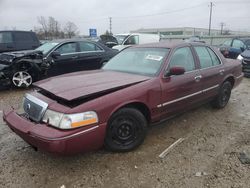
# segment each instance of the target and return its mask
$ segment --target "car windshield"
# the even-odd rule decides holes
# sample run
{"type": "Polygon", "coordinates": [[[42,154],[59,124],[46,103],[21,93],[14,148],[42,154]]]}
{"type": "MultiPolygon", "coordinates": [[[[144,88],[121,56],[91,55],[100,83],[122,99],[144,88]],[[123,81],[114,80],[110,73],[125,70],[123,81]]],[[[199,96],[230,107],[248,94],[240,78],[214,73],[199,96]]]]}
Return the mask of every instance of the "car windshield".
{"type": "Polygon", "coordinates": [[[45,43],[39,47],[35,49],[41,51],[42,51],[43,54],[46,54],[57,45],[60,43],[54,42],[47,42],[45,43]]]}
{"type": "Polygon", "coordinates": [[[128,48],[118,54],[107,63],[102,69],[107,70],[111,70],[115,71],[126,72],[135,74],[139,74],[151,76],[155,76],[159,71],[163,62],[164,58],[168,53],[170,49],[164,48],[128,48]]]}
{"type": "Polygon", "coordinates": [[[122,44],[124,41],[128,36],[129,35],[115,35],[115,39],[116,38],[119,45],[123,45],[122,44]]]}

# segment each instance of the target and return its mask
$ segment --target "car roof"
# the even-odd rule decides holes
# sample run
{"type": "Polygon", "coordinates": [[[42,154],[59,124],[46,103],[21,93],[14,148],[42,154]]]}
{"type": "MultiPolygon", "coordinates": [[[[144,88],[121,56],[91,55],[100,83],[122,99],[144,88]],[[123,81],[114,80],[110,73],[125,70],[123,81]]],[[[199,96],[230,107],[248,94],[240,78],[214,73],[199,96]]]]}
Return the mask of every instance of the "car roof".
{"type": "Polygon", "coordinates": [[[29,31],[15,30],[0,30],[0,33],[5,32],[21,32],[34,33],[34,31],[29,31]]]}
{"type": "Polygon", "coordinates": [[[72,42],[78,42],[82,41],[89,42],[94,42],[94,41],[86,39],[79,39],[75,38],[77,39],[60,39],[50,40],[46,42],[55,42],[59,43],[72,42]]]}
{"type": "Polygon", "coordinates": [[[200,42],[186,42],[184,41],[180,42],[176,42],[160,41],[162,42],[155,43],[151,43],[138,45],[133,47],[134,48],[173,48],[185,46],[186,46],[196,45],[209,46],[205,44],[200,42]]]}

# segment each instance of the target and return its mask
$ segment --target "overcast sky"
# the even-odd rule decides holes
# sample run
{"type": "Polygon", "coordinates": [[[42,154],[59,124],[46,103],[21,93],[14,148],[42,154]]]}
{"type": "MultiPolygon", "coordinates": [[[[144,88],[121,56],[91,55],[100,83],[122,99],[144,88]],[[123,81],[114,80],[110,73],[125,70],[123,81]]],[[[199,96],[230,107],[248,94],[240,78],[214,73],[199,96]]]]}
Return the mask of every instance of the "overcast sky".
{"type": "MultiPolygon", "coordinates": [[[[130,32],[128,31],[143,28],[158,28],[181,27],[192,27],[207,28],[209,19],[209,1],[203,0],[194,0],[190,1],[184,0],[0,0],[0,30],[16,28],[18,30],[33,30],[34,26],[38,26],[37,17],[42,16],[47,17],[51,16],[60,22],[62,26],[68,21],[74,22],[78,27],[81,34],[88,34],[89,28],[96,28],[99,35],[109,29],[109,17],[112,17],[112,32],[117,33],[130,32]]],[[[212,28],[219,29],[221,21],[225,23],[227,28],[231,30],[244,31],[250,31],[250,0],[214,0],[212,20],[212,28]]]]}

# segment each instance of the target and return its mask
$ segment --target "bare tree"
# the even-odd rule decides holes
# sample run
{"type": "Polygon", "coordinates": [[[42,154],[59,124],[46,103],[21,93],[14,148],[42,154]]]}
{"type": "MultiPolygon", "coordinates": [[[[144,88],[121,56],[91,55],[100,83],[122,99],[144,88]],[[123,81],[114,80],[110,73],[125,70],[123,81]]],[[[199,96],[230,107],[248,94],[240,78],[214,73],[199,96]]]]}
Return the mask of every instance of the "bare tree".
{"type": "Polygon", "coordinates": [[[64,28],[64,30],[61,30],[61,26],[59,22],[53,17],[51,16],[47,18],[41,16],[37,18],[38,22],[40,25],[40,27],[34,27],[34,30],[37,34],[40,39],[48,39],[63,38],[67,37],[70,38],[78,34],[78,29],[76,25],[72,22],[67,22],[64,28]]]}
{"type": "Polygon", "coordinates": [[[68,23],[67,21],[65,28],[64,26],[64,31],[66,35],[68,38],[72,38],[74,36],[78,34],[78,28],[74,23],[69,21],[68,23]]]}
{"type": "Polygon", "coordinates": [[[48,39],[48,26],[46,18],[42,16],[38,17],[37,18],[38,22],[41,26],[45,36],[45,39],[48,39]]]}

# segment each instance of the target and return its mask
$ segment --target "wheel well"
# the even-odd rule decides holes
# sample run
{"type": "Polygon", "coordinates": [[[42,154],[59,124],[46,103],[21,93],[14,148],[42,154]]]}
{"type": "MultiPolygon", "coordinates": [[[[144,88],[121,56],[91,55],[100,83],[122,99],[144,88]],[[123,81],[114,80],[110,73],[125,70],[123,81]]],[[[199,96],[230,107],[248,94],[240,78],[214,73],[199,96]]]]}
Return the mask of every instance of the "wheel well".
{"type": "Polygon", "coordinates": [[[38,79],[39,75],[38,73],[40,72],[38,71],[36,66],[31,62],[24,60],[19,60],[15,65],[14,71],[25,71],[25,70],[33,77],[34,81],[38,79]]]}
{"type": "Polygon", "coordinates": [[[228,81],[231,83],[232,87],[234,86],[235,81],[233,77],[231,76],[229,77],[223,82],[228,81]]]}
{"type": "Polygon", "coordinates": [[[120,108],[126,108],[124,107],[130,108],[134,108],[138,110],[143,114],[149,124],[151,120],[151,114],[149,109],[145,104],[138,102],[133,102],[135,103],[131,103],[126,105],[120,108]]]}

